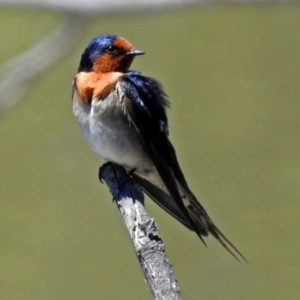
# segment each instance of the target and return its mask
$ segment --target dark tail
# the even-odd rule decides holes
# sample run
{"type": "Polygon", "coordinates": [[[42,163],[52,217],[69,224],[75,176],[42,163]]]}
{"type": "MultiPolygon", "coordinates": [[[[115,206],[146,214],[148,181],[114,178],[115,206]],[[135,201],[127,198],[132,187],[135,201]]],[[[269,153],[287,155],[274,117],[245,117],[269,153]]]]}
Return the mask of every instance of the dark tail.
{"type": "Polygon", "coordinates": [[[190,216],[190,220],[187,219],[185,215],[177,205],[170,195],[147,180],[133,173],[133,176],[137,182],[141,185],[145,193],[160,206],[190,230],[195,231],[203,243],[206,245],[202,237],[212,234],[221,245],[237,260],[240,261],[239,256],[248,263],[247,259],[242,254],[232,243],[219,229],[213,222],[208,215],[205,210],[193,194],[189,191],[187,191],[177,182],[179,192],[182,196],[182,200],[190,216]],[[191,219],[194,224],[189,224],[191,219]],[[194,230],[196,226],[197,230],[194,230]]]}

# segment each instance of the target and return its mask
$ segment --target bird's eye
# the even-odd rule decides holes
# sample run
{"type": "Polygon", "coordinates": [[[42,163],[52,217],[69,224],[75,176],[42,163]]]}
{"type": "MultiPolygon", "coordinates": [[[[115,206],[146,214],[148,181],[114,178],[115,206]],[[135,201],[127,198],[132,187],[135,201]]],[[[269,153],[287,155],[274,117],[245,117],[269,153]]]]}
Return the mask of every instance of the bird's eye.
{"type": "Polygon", "coordinates": [[[118,48],[114,46],[110,46],[106,48],[105,51],[110,54],[117,54],[118,50],[118,48]]]}

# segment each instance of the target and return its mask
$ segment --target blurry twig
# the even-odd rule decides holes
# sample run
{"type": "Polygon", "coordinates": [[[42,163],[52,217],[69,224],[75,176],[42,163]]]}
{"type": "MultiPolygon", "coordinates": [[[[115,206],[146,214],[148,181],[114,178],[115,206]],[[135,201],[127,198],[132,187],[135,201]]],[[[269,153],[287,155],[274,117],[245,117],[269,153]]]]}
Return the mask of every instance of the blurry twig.
{"type": "Polygon", "coordinates": [[[173,9],[189,5],[201,5],[221,3],[237,3],[241,4],[248,3],[299,3],[299,0],[149,0],[145,1],[135,0],[111,0],[109,1],[97,0],[23,0],[0,0],[0,5],[30,8],[35,8],[51,10],[69,13],[83,14],[91,16],[93,15],[115,13],[124,13],[135,12],[145,10],[149,11],[165,9],[173,9]]]}
{"type": "Polygon", "coordinates": [[[212,2],[212,0],[149,0],[145,1],[135,0],[111,0],[107,1],[101,0],[0,0],[0,5],[4,6],[40,9],[44,9],[68,13],[73,13],[92,17],[101,14],[132,13],[144,11],[152,11],[166,9],[174,9],[189,5],[195,4],[197,5],[205,3],[212,2]]]}
{"type": "Polygon", "coordinates": [[[61,12],[83,14],[91,16],[93,15],[113,13],[126,13],[144,10],[173,9],[193,4],[198,5],[204,4],[227,3],[299,3],[299,0],[149,0],[145,1],[135,0],[110,0],[108,1],[98,0],[24,0],[0,0],[0,5],[13,6],[29,8],[36,8],[59,11],[61,12]]]}
{"type": "Polygon", "coordinates": [[[5,63],[0,68],[0,72],[5,74],[5,78],[0,84],[0,114],[10,109],[19,102],[22,96],[26,93],[34,79],[57,61],[61,57],[71,50],[81,36],[86,22],[85,18],[80,18],[76,15],[68,15],[66,19],[60,27],[40,42],[30,49],[24,52],[20,55],[5,63]]]}

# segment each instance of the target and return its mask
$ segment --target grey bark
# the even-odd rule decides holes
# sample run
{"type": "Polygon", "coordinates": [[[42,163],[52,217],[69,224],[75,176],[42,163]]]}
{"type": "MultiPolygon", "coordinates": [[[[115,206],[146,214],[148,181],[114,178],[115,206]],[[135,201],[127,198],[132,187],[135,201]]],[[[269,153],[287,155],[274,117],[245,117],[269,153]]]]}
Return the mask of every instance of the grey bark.
{"type": "Polygon", "coordinates": [[[173,268],[165,253],[165,247],[159,234],[157,226],[153,218],[148,217],[144,204],[144,196],[140,186],[132,179],[125,169],[117,165],[111,163],[107,163],[100,168],[99,175],[99,180],[103,179],[106,183],[121,213],[124,223],[127,228],[130,238],[133,244],[134,250],[139,261],[153,296],[157,300],[177,300],[182,299],[177,281],[174,272],[173,268]]]}

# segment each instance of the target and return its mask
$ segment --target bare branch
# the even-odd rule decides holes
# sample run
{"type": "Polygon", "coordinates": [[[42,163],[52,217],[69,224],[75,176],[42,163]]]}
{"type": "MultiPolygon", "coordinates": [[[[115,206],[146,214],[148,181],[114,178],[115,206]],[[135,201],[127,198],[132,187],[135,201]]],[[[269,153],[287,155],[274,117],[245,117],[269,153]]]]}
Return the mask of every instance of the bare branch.
{"type": "Polygon", "coordinates": [[[100,180],[103,178],[107,184],[118,206],[134,247],[135,252],[139,261],[154,298],[158,300],[162,299],[181,300],[180,290],[174,273],[173,268],[165,254],[165,247],[159,235],[157,226],[154,220],[148,216],[144,206],[144,197],[140,187],[127,173],[124,168],[111,163],[107,163],[100,168],[99,175],[100,180]]]}
{"type": "Polygon", "coordinates": [[[0,68],[0,72],[6,75],[0,84],[0,113],[2,113],[13,107],[21,98],[30,87],[33,80],[57,61],[57,60],[70,51],[77,42],[81,36],[86,23],[85,18],[80,18],[74,15],[68,15],[66,19],[59,28],[33,47],[15,58],[3,64],[0,68]]]}

